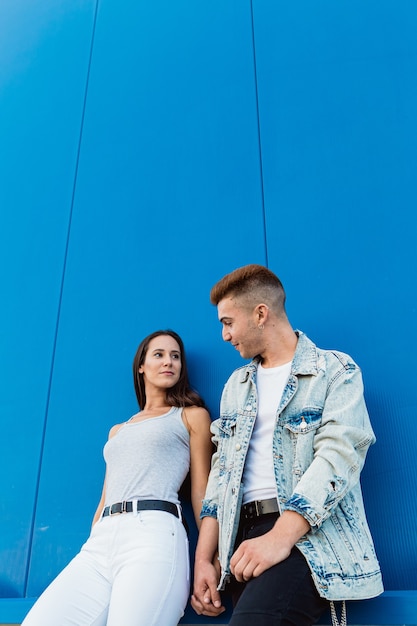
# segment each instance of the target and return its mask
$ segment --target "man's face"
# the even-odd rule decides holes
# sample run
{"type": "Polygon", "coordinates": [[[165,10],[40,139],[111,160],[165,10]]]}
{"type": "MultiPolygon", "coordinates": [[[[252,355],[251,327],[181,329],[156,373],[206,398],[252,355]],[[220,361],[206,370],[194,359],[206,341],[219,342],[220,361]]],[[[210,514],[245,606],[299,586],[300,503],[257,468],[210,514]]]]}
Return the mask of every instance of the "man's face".
{"type": "Polygon", "coordinates": [[[259,354],[262,350],[261,339],[262,341],[262,335],[257,327],[255,311],[249,312],[244,308],[240,306],[238,299],[226,297],[218,303],[218,318],[222,325],[222,336],[223,340],[231,343],[244,359],[250,359],[259,354]]]}

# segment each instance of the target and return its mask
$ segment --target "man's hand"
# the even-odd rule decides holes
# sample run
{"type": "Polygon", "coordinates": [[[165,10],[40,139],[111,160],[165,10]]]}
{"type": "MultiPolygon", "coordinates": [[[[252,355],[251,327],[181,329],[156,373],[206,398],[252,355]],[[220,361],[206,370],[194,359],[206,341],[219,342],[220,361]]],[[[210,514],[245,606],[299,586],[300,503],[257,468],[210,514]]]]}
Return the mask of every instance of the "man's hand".
{"type": "Polygon", "coordinates": [[[232,557],[231,562],[231,571],[235,577],[240,582],[246,582],[252,578],[258,576],[274,565],[286,559],[289,555],[291,551],[287,546],[282,546],[279,541],[275,541],[271,530],[264,535],[242,542],[232,557]]]}
{"type": "Polygon", "coordinates": [[[218,571],[215,566],[210,561],[196,563],[195,567],[194,588],[194,592],[191,598],[191,605],[197,614],[215,617],[225,611],[225,607],[222,606],[220,594],[217,590],[218,580],[219,580],[218,571]]]}
{"type": "Polygon", "coordinates": [[[290,554],[292,548],[301,536],[303,536],[310,528],[308,523],[300,514],[290,511],[285,511],[270,531],[259,537],[253,538],[242,542],[232,557],[230,564],[232,573],[239,582],[246,582],[252,578],[258,576],[274,565],[286,559],[290,554]]]}

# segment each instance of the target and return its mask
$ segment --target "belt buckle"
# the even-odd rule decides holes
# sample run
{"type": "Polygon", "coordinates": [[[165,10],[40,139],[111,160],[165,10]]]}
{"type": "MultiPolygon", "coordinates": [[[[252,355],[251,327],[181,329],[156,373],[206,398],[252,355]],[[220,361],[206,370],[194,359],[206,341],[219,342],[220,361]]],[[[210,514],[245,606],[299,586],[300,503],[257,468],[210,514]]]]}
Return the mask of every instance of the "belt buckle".
{"type": "Polygon", "coordinates": [[[259,501],[252,501],[246,505],[245,504],[246,508],[244,515],[246,520],[250,520],[260,516],[261,513],[259,509],[258,502],[259,501]]]}
{"type": "Polygon", "coordinates": [[[124,501],[120,503],[116,503],[116,507],[117,505],[121,504],[120,510],[115,510],[113,513],[113,506],[115,506],[115,505],[111,505],[109,511],[109,516],[117,515],[126,512],[126,501],[124,501]]]}
{"type": "Polygon", "coordinates": [[[257,499],[254,503],[255,513],[256,517],[260,517],[261,516],[263,512],[262,507],[262,501],[257,501],[257,499]]]}

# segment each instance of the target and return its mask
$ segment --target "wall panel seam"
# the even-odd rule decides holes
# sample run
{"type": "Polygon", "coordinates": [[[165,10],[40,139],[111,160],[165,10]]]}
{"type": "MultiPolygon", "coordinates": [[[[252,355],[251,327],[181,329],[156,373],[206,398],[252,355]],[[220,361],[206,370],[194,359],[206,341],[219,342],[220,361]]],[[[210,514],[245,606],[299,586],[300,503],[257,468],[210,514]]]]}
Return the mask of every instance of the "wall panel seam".
{"type": "Polygon", "coordinates": [[[88,91],[91,69],[98,11],[99,0],[95,0],[95,4],[90,46],[81,116],[77,150],[75,163],[74,174],[66,239],[60,287],[59,293],[55,329],[52,350],[50,371],[49,376],[45,409],[45,415],[41,441],[38,470],[34,500],[34,506],[31,524],[29,533],[28,550],[28,556],[24,580],[24,597],[27,597],[27,593],[35,529],[35,523],[37,512],[41,477],[48,417],[56,352],[63,295],[71,230],[73,212],[82,142],[88,91]]]}
{"type": "Polygon", "coordinates": [[[255,30],[254,17],[253,0],[250,0],[251,19],[252,37],[253,64],[254,70],[255,95],[257,124],[258,145],[259,157],[259,166],[261,190],[262,215],[264,234],[265,264],[268,267],[268,252],[266,228],[266,221],[265,204],[264,189],[263,168],[262,147],[260,123],[260,115],[259,104],[258,87],[257,64],[255,30]]]}

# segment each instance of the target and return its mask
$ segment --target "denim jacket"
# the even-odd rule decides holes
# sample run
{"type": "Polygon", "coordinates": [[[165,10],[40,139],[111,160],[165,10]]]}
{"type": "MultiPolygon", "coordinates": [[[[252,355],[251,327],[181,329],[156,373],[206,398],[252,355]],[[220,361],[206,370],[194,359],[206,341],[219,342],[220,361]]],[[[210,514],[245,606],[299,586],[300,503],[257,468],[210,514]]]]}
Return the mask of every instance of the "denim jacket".
{"type": "MultiPolygon", "coordinates": [[[[329,600],[361,599],[374,597],[383,591],[381,573],[365,515],[359,478],[368,448],[375,440],[364,401],[361,371],[349,356],[343,353],[319,349],[302,333],[297,330],[298,340],[289,378],[277,410],[273,443],[273,459],[278,501],[281,512],[288,510],[296,511],[310,523],[311,530],[296,543],[308,563],[319,594],[329,600]]],[[[219,523],[219,556],[222,572],[219,589],[223,589],[230,575],[230,559],[233,553],[239,521],[242,498],[242,475],[249,442],[257,413],[256,371],[259,359],[255,359],[233,373],[225,386],[222,396],[220,418],[212,423],[213,440],[216,446],[201,515],[215,517],[219,523]]]]}

